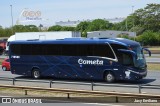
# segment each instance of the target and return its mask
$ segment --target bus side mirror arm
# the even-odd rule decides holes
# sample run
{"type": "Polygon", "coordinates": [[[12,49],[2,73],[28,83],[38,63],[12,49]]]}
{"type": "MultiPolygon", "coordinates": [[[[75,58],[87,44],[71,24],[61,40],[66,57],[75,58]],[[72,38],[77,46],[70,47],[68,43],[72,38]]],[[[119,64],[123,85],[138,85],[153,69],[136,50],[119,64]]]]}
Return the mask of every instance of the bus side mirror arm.
{"type": "Polygon", "coordinates": [[[149,54],[150,57],[151,55],[151,51],[150,50],[146,48],[141,48],[144,50],[148,52],[149,54]]]}

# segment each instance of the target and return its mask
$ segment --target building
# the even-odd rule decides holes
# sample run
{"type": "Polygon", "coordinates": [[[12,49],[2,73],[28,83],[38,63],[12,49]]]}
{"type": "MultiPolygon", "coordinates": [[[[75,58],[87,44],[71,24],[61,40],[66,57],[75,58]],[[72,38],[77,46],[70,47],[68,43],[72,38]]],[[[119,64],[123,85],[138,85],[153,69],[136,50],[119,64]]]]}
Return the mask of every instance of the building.
{"type": "Polygon", "coordinates": [[[71,21],[67,20],[69,21],[63,21],[57,22],[54,24],[61,26],[76,27],[80,22],[83,22],[78,20],[79,21],[71,21]]]}
{"type": "MultiPolygon", "coordinates": [[[[55,25],[64,26],[72,27],[76,27],[79,23],[85,21],[91,22],[94,20],[92,20],[86,19],[88,20],[83,20],[73,21],[67,20],[69,21],[63,21],[55,22],[55,25]]],[[[105,18],[103,19],[112,23],[116,23],[121,22],[126,18],[113,18],[107,19],[105,18]]]]}
{"type": "Polygon", "coordinates": [[[122,31],[108,30],[106,31],[99,31],[87,32],[87,37],[90,38],[96,37],[99,38],[113,38],[120,37],[122,35],[126,35],[130,37],[134,37],[132,38],[136,37],[136,33],[134,32],[122,31]]]}

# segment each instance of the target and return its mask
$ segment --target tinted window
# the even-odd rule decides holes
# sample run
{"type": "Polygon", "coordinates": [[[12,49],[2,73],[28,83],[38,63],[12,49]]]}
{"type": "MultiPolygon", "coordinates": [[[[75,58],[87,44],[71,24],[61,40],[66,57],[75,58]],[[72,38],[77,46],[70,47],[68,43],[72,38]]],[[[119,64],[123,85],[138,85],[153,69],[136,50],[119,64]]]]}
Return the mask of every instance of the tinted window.
{"type": "Polygon", "coordinates": [[[21,55],[21,45],[10,45],[9,51],[10,49],[12,53],[14,55],[21,55]]]}
{"type": "Polygon", "coordinates": [[[133,59],[131,55],[132,54],[126,54],[128,53],[124,54],[126,53],[122,53],[122,58],[121,63],[124,65],[129,66],[133,66],[133,59]]]}
{"type": "Polygon", "coordinates": [[[100,56],[104,57],[115,58],[113,53],[111,49],[108,44],[103,45],[105,44],[101,45],[94,45],[94,48],[93,53],[94,51],[93,55],[96,56],[100,56]]]}
{"type": "Polygon", "coordinates": [[[133,59],[131,54],[119,52],[118,49],[127,49],[127,47],[122,45],[115,44],[111,44],[111,45],[117,56],[119,63],[120,63],[127,66],[133,66],[133,59]]]}
{"type": "Polygon", "coordinates": [[[128,48],[122,45],[116,44],[111,44],[111,46],[116,53],[118,49],[126,49],[128,48]]]}
{"type": "MultiPolygon", "coordinates": [[[[27,54],[30,55],[45,55],[45,51],[46,53],[45,49],[45,45],[35,44],[29,46],[31,49],[31,51],[28,51],[27,54]]],[[[46,45],[46,49],[49,49],[47,47],[46,45]]],[[[25,55],[23,53],[20,55],[25,55]]],[[[52,49],[51,47],[50,49],[52,49]]]]}
{"type": "Polygon", "coordinates": [[[52,55],[69,56],[99,56],[104,57],[115,58],[113,53],[111,49],[108,44],[20,44],[22,45],[14,44],[16,45],[11,45],[11,50],[12,54],[17,55],[52,55]]]}
{"type": "Polygon", "coordinates": [[[122,45],[116,44],[111,44],[112,47],[117,57],[119,62],[122,63],[123,63],[123,55],[125,54],[123,54],[117,50],[120,49],[126,49],[128,48],[122,45]]]}
{"type": "Polygon", "coordinates": [[[93,45],[85,44],[81,44],[83,45],[77,45],[77,56],[93,56],[93,45]]]}

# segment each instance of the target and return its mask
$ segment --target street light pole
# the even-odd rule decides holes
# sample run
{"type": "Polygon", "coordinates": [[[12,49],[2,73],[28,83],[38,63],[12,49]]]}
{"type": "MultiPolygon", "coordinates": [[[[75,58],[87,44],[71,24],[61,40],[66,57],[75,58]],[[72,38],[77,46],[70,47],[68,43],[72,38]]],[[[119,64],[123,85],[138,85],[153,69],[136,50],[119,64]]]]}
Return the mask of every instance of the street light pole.
{"type": "MultiPolygon", "coordinates": [[[[133,5],[132,8],[132,14],[133,16],[134,7],[133,5]]],[[[132,21],[133,21],[133,28],[134,26],[134,17],[132,21]]]]}
{"type": "MultiPolygon", "coordinates": [[[[132,20],[133,27],[134,29],[134,17],[132,20]]],[[[132,8],[132,14],[133,16],[134,7],[133,5],[132,8]]],[[[135,40],[136,34],[134,34],[134,42],[135,40]]]]}
{"type": "Polygon", "coordinates": [[[11,14],[12,26],[12,35],[13,33],[13,16],[12,9],[12,5],[10,5],[11,9],[11,14]]]}

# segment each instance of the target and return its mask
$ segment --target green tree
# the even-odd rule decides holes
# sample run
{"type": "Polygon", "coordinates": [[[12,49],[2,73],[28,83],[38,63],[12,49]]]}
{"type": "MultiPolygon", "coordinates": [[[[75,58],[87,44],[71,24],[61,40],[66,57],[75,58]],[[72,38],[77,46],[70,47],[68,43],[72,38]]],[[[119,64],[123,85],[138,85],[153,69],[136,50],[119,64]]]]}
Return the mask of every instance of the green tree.
{"type": "Polygon", "coordinates": [[[49,27],[48,31],[61,31],[62,30],[62,26],[56,25],[57,26],[53,26],[49,27]]]}
{"type": "Polygon", "coordinates": [[[141,26],[145,28],[145,30],[159,31],[160,27],[160,4],[147,4],[147,5],[144,9],[140,9],[136,10],[134,14],[133,15],[138,19],[133,19],[138,21],[136,22],[141,26]]]}
{"type": "Polygon", "coordinates": [[[109,21],[106,21],[102,19],[96,19],[94,20],[90,23],[88,27],[88,31],[97,31],[102,30],[111,29],[113,25],[112,23],[109,23],[109,21]]]}
{"type": "Polygon", "coordinates": [[[39,30],[39,28],[37,26],[33,25],[27,25],[25,26],[24,26],[28,33],[29,32],[38,32],[39,30]]]}
{"type": "Polygon", "coordinates": [[[136,35],[138,35],[142,34],[145,30],[146,29],[142,27],[138,25],[133,27],[128,31],[135,32],[136,32],[136,35]]]}
{"type": "Polygon", "coordinates": [[[84,21],[84,22],[79,23],[76,28],[76,31],[80,31],[82,36],[83,37],[87,37],[87,31],[89,26],[91,22],[84,21]]]}
{"type": "Polygon", "coordinates": [[[14,26],[13,27],[13,31],[16,32],[38,32],[39,30],[37,26],[33,25],[24,25],[26,26],[22,25],[16,25],[14,26]]]}
{"type": "Polygon", "coordinates": [[[4,36],[8,36],[6,37],[13,35],[12,29],[10,28],[5,28],[4,31],[4,36]]]}
{"type": "Polygon", "coordinates": [[[158,43],[157,35],[158,37],[157,33],[154,33],[153,31],[147,30],[149,31],[146,31],[141,35],[137,37],[137,41],[138,41],[143,45],[148,45],[153,46],[154,45],[158,45],[159,41],[158,43]]]}
{"type": "Polygon", "coordinates": [[[69,27],[65,26],[61,28],[61,31],[75,31],[75,27],[69,27]]]}
{"type": "Polygon", "coordinates": [[[145,8],[136,10],[133,14],[131,14],[123,21],[119,23],[114,24],[113,28],[111,29],[118,30],[129,31],[133,31],[137,32],[138,35],[143,33],[146,30],[150,30],[155,31],[153,32],[159,31],[160,27],[160,4],[147,4],[147,6],[145,8]],[[137,29],[140,28],[139,30],[137,29]]]}
{"type": "Polygon", "coordinates": [[[76,28],[76,31],[83,31],[81,32],[86,31],[87,31],[88,27],[91,22],[84,21],[80,23],[79,23],[76,28]]]}
{"type": "Polygon", "coordinates": [[[156,32],[155,34],[157,42],[157,46],[158,44],[160,47],[160,32],[156,32]]]}

